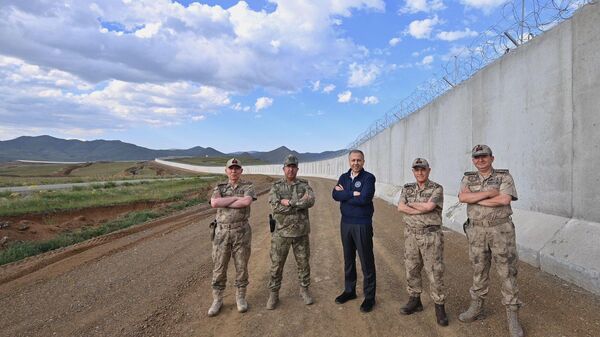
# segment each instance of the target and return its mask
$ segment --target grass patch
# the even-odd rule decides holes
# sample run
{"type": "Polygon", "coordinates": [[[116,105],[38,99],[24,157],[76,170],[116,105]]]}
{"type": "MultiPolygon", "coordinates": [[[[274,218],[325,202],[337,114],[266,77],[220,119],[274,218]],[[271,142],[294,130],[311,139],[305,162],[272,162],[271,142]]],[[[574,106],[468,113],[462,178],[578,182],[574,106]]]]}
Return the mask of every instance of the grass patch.
{"type": "Polygon", "coordinates": [[[52,239],[39,242],[26,241],[28,242],[13,242],[4,250],[0,251],[0,265],[9,263],[46,252],[78,243],[99,236],[113,232],[136,225],[161,217],[200,203],[206,202],[206,199],[194,199],[175,203],[164,209],[160,210],[148,210],[132,212],[119,219],[111,221],[94,228],[86,228],[73,232],[63,233],[52,239]]]}
{"type": "Polygon", "coordinates": [[[208,178],[194,178],[182,180],[170,180],[154,181],[126,186],[118,185],[112,183],[94,184],[91,188],[47,191],[42,191],[13,198],[0,198],[0,216],[11,216],[34,213],[47,213],[92,207],[110,206],[135,202],[150,201],[171,201],[182,200],[185,196],[194,191],[205,190],[219,178],[219,176],[212,176],[208,178]]]}

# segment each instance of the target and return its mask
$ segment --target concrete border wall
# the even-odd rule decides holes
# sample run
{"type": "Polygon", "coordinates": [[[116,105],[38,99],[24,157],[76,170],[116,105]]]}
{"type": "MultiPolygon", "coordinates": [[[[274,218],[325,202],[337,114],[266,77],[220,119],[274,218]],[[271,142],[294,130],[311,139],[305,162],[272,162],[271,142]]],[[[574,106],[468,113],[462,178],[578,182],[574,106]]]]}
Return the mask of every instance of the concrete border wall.
{"type": "MultiPolygon", "coordinates": [[[[600,141],[600,19],[600,4],[590,4],[581,9],[570,19],[501,58],[420,110],[403,119],[359,146],[366,154],[366,168],[377,176],[377,196],[395,205],[402,185],[413,180],[410,165],[415,156],[427,158],[432,166],[431,178],[445,187],[444,225],[462,234],[462,224],[466,218],[466,206],[458,202],[456,195],[464,171],[472,170],[470,151],[474,144],[485,143],[493,149],[495,157],[494,168],[509,168],[518,189],[519,200],[513,203],[518,245],[521,260],[600,295],[600,141]]],[[[300,164],[300,175],[337,179],[348,167],[346,155],[334,159],[300,164]]],[[[282,174],[282,165],[244,166],[245,173],[282,174]]],[[[208,172],[224,172],[222,167],[190,167],[183,168],[208,172]]]]}

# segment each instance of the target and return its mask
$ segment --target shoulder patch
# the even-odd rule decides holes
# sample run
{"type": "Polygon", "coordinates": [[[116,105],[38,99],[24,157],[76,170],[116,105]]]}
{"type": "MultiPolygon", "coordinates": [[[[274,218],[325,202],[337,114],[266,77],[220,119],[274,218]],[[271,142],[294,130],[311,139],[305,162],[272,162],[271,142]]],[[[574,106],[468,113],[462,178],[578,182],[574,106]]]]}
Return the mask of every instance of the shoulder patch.
{"type": "Polygon", "coordinates": [[[417,184],[415,183],[408,183],[403,186],[406,188],[410,188],[415,186],[417,184]]]}
{"type": "Polygon", "coordinates": [[[478,173],[474,171],[468,171],[463,174],[466,176],[476,175],[478,173]]]}
{"type": "Polygon", "coordinates": [[[494,169],[495,172],[500,173],[509,173],[509,170],[507,169],[494,169]]]}
{"type": "Polygon", "coordinates": [[[222,183],[218,183],[217,186],[225,186],[229,183],[227,182],[220,182],[222,183]]]}

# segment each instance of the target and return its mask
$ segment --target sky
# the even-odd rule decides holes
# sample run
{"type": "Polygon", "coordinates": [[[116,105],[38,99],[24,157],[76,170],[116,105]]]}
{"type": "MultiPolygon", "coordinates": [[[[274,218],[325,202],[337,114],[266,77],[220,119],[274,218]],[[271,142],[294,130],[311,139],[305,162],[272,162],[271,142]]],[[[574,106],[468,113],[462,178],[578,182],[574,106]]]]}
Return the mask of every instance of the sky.
{"type": "Polygon", "coordinates": [[[268,151],[283,145],[300,152],[318,152],[345,148],[374,121],[414,90],[417,85],[437,74],[455,51],[468,45],[498,19],[498,10],[505,0],[402,0],[398,1],[366,0],[178,1],[164,0],[40,1],[4,0],[0,2],[0,140],[41,135],[80,140],[115,139],[154,149],[189,148],[195,146],[212,147],[224,152],[245,151],[268,151]]]}

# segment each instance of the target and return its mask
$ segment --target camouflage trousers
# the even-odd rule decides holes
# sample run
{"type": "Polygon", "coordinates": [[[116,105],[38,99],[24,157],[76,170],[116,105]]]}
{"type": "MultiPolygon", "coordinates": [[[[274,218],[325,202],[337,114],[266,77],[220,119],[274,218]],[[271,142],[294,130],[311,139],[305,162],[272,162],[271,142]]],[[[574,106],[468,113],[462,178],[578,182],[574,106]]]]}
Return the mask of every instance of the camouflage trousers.
{"type": "Polygon", "coordinates": [[[232,229],[224,228],[218,225],[215,232],[212,249],[212,257],[214,265],[213,269],[212,288],[222,290],[226,287],[228,263],[231,257],[233,257],[236,273],[235,286],[239,288],[247,287],[248,283],[248,263],[251,252],[251,239],[252,235],[250,225],[246,224],[242,226],[232,229]]]}
{"type": "Polygon", "coordinates": [[[405,254],[404,252],[407,283],[407,291],[410,297],[420,296],[422,292],[422,277],[421,273],[424,268],[430,284],[430,293],[431,297],[436,304],[445,304],[445,299],[443,277],[444,270],[443,253],[443,232],[440,230],[433,232],[421,234],[414,234],[409,228],[405,227],[405,254]]]}
{"type": "Polygon", "coordinates": [[[518,256],[517,252],[514,225],[510,220],[508,222],[491,227],[477,226],[470,224],[467,228],[466,232],[469,243],[469,255],[473,268],[473,284],[469,291],[473,299],[481,298],[485,298],[489,289],[489,275],[492,257],[501,280],[502,303],[505,305],[521,305],[518,299],[517,274],[517,266],[518,256]]]}
{"type": "Polygon", "coordinates": [[[271,249],[270,253],[271,261],[271,275],[268,287],[273,291],[277,291],[281,288],[282,276],[284,267],[289,250],[291,245],[294,254],[297,266],[299,283],[303,287],[308,287],[310,284],[310,268],[309,261],[310,255],[309,236],[307,235],[296,237],[281,237],[276,230],[273,234],[271,240],[271,249]]]}

